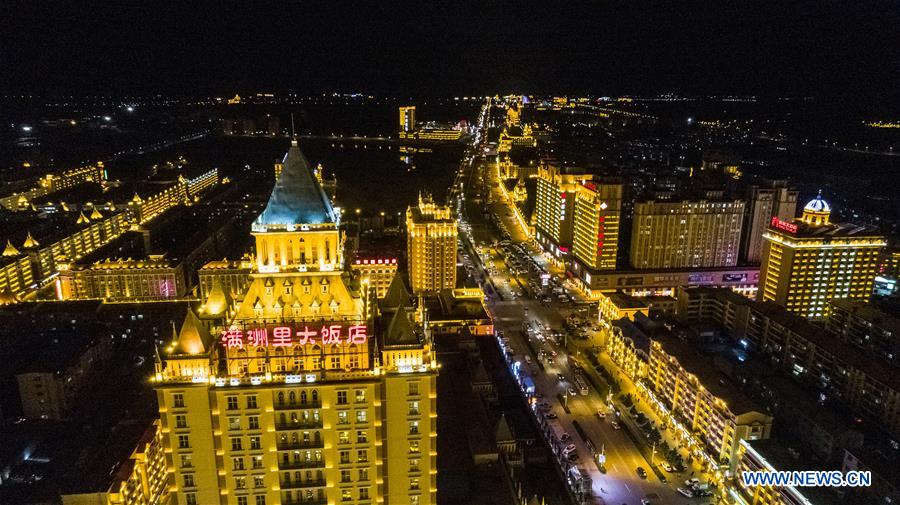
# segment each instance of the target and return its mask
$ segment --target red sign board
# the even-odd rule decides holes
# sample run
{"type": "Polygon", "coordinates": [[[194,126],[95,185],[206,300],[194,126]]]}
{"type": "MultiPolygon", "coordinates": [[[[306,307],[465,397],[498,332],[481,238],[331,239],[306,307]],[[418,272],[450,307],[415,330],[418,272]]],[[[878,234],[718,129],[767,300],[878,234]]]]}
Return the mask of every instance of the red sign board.
{"type": "Polygon", "coordinates": [[[221,340],[223,345],[230,349],[242,349],[246,347],[290,347],[294,345],[320,344],[338,344],[342,343],[364,345],[367,341],[367,325],[354,325],[346,327],[346,333],[342,324],[325,324],[318,328],[305,325],[301,327],[277,326],[271,329],[264,327],[245,329],[232,327],[222,333],[221,340]]]}
{"type": "Polygon", "coordinates": [[[798,226],[795,224],[780,220],[778,217],[772,217],[771,224],[772,227],[789,233],[794,234],[798,231],[798,226]]]}

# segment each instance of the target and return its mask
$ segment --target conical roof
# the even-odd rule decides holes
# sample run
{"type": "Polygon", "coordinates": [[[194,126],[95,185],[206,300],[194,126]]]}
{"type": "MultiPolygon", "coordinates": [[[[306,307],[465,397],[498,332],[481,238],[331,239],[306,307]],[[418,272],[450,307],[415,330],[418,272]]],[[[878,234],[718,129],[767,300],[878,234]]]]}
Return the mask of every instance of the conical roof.
{"type": "Polygon", "coordinates": [[[82,210],[77,220],[77,224],[84,224],[89,223],[89,220],[84,214],[82,210]]]}
{"type": "Polygon", "coordinates": [[[7,244],[2,254],[2,256],[6,257],[9,256],[16,256],[20,254],[20,252],[12,245],[11,241],[8,240],[7,244]]]}
{"type": "Polygon", "coordinates": [[[382,306],[388,308],[406,307],[411,305],[411,296],[406,287],[398,270],[398,272],[394,275],[382,301],[382,306]]]}
{"type": "Polygon", "coordinates": [[[502,413],[495,430],[495,442],[505,442],[514,441],[515,439],[511,428],[505,417],[505,413],[502,413]]]}
{"type": "Polygon", "coordinates": [[[301,151],[296,140],[292,140],[291,146],[283,161],[283,168],[265,209],[256,221],[260,225],[293,225],[335,223],[337,219],[331,203],[314,176],[308,161],[301,151]]]}
{"type": "Polygon", "coordinates": [[[218,276],[214,276],[211,289],[204,305],[206,313],[210,315],[220,315],[225,313],[231,304],[232,300],[223,290],[218,276]]]}
{"type": "Polygon", "coordinates": [[[95,207],[90,215],[90,219],[95,220],[101,219],[104,217],[96,207],[95,207]]]}
{"type": "Polygon", "coordinates": [[[420,341],[418,336],[408,314],[404,309],[396,311],[389,324],[384,340],[385,347],[396,346],[406,346],[419,345],[420,341]]]}
{"type": "Polygon", "coordinates": [[[40,245],[38,241],[34,239],[29,231],[27,235],[26,239],[23,244],[23,247],[27,249],[27,248],[31,248],[36,247],[40,245]]]}
{"type": "Polygon", "coordinates": [[[176,352],[180,354],[201,354],[207,351],[212,343],[212,339],[209,333],[199,320],[192,310],[188,308],[187,312],[176,342],[176,352]]]}

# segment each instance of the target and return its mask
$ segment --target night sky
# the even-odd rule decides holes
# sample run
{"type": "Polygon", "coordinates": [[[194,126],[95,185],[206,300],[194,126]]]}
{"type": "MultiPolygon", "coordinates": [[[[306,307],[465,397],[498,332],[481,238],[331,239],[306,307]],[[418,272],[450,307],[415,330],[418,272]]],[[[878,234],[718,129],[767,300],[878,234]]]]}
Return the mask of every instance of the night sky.
{"type": "Polygon", "coordinates": [[[228,93],[269,89],[278,92],[360,91],[396,95],[461,95],[499,92],[593,94],[655,93],[853,96],[855,101],[895,101],[900,85],[900,3],[892,0],[878,2],[814,0],[746,1],[601,1],[585,3],[553,2],[328,2],[285,1],[268,3],[224,1],[214,3],[137,1],[54,2],[5,2],[0,31],[0,93],[70,94],[228,93]]]}

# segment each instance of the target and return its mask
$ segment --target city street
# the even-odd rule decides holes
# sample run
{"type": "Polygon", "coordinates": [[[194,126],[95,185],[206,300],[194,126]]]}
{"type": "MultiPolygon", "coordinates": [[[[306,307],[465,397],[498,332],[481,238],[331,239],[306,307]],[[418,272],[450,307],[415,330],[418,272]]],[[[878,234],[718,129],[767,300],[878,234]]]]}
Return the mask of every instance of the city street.
{"type": "MultiPolygon", "coordinates": [[[[561,270],[550,266],[541,253],[532,246],[520,219],[502,193],[492,158],[483,156],[484,128],[461,166],[457,181],[462,181],[463,192],[458,192],[459,184],[454,187],[468,259],[464,261],[471,275],[478,280],[486,292],[489,308],[494,318],[495,329],[508,339],[507,349],[512,351],[511,361],[516,362],[535,382],[535,403],[549,403],[550,410],[576,447],[577,458],[572,465],[587,472],[591,480],[593,496],[587,503],[640,505],[647,502],[660,504],[695,503],[699,500],[685,498],[677,494],[678,476],[673,474],[671,484],[662,483],[650,469],[650,465],[623,429],[615,429],[612,422],[615,418],[601,393],[588,384],[585,395],[573,382],[575,370],[563,347],[546,334],[562,331],[566,317],[577,311],[577,305],[555,301],[535,301],[526,288],[530,275],[538,283],[541,271],[561,278],[561,270]],[[535,269],[528,272],[513,274],[501,250],[495,245],[502,239],[488,220],[490,215],[494,216],[512,244],[524,244],[535,269]],[[605,456],[605,473],[601,472],[587,441],[575,430],[576,421],[596,452],[605,456]],[[530,334],[522,330],[526,321],[539,330],[530,334]],[[639,466],[647,471],[645,479],[637,474],[639,466]],[[550,365],[545,358],[555,354],[550,365]],[[568,414],[559,401],[567,403],[568,414]],[[602,420],[597,412],[608,413],[602,420]]],[[[488,123],[487,113],[481,115],[481,126],[488,123]]]]}

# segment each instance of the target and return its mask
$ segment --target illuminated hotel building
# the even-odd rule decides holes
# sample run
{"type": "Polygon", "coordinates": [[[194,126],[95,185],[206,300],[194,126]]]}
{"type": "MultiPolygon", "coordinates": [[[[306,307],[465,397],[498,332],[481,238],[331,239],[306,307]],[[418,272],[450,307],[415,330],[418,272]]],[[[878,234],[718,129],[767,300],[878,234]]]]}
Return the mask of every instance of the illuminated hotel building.
{"type": "Polygon", "coordinates": [[[583,174],[578,175],[561,173],[558,167],[548,164],[543,164],[538,168],[536,199],[533,221],[535,226],[535,237],[542,247],[559,260],[567,260],[570,256],[573,237],[575,205],[575,194],[582,183],[591,179],[591,175],[583,174]]]}
{"type": "Polygon", "coordinates": [[[575,193],[574,204],[573,254],[572,271],[589,286],[591,273],[601,270],[615,270],[618,251],[618,241],[622,196],[622,184],[605,184],[595,181],[583,181],[575,193]]]}
{"type": "Polygon", "coordinates": [[[444,289],[454,289],[456,284],[457,223],[449,206],[438,206],[428,197],[423,199],[420,195],[418,206],[408,208],[406,215],[407,235],[407,254],[410,283],[414,293],[436,293],[444,289]]]}
{"type": "Polygon", "coordinates": [[[361,280],[367,280],[370,288],[374,290],[375,296],[380,299],[384,297],[398,269],[397,258],[356,258],[350,268],[356,272],[361,280]]]}
{"type": "Polygon", "coordinates": [[[700,201],[666,202],[652,202],[635,203],[630,253],[630,263],[635,269],[718,267],[731,267],[737,264],[744,210],[744,201],[720,202],[700,201]]]}
{"type": "Polygon", "coordinates": [[[760,262],[764,240],[763,236],[773,217],[786,221],[793,219],[796,214],[798,191],[789,189],[786,185],[786,181],[771,181],[768,187],[752,186],[749,191],[744,228],[741,240],[741,254],[743,261],[753,265],[760,262]]]}
{"type": "Polygon", "coordinates": [[[773,217],[764,238],[765,242],[762,259],[758,297],[762,301],[772,301],[787,308],[791,312],[810,319],[823,319],[828,317],[830,299],[865,301],[870,299],[882,249],[886,244],[884,237],[878,235],[873,229],[852,224],[830,224],[830,208],[820,195],[806,204],[801,219],[788,222],[773,217]]]}
{"type": "Polygon", "coordinates": [[[344,267],[339,216],[313,176],[295,140],[266,208],[251,227],[256,241],[256,256],[247,291],[232,304],[224,303],[216,286],[196,317],[191,311],[173,341],[161,355],[153,382],[157,389],[167,461],[174,480],[172,491],[179,505],[320,505],[340,503],[371,504],[434,504],[436,499],[436,411],[435,384],[437,367],[421,313],[401,306],[376,318],[366,319],[368,297],[353,290],[344,267]]]}
{"type": "Polygon", "coordinates": [[[415,120],[416,106],[401,106],[399,109],[399,131],[402,133],[413,133],[416,129],[416,122],[415,120]]]}
{"type": "Polygon", "coordinates": [[[813,470],[821,469],[804,463],[791,454],[787,447],[774,440],[764,440],[752,441],[742,440],[739,449],[740,463],[733,493],[739,493],[740,501],[733,502],[749,505],[836,505],[840,503],[851,503],[841,501],[837,494],[832,495],[827,488],[784,486],[745,486],[739,474],[745,472],[787,472],[813,470]]]}

